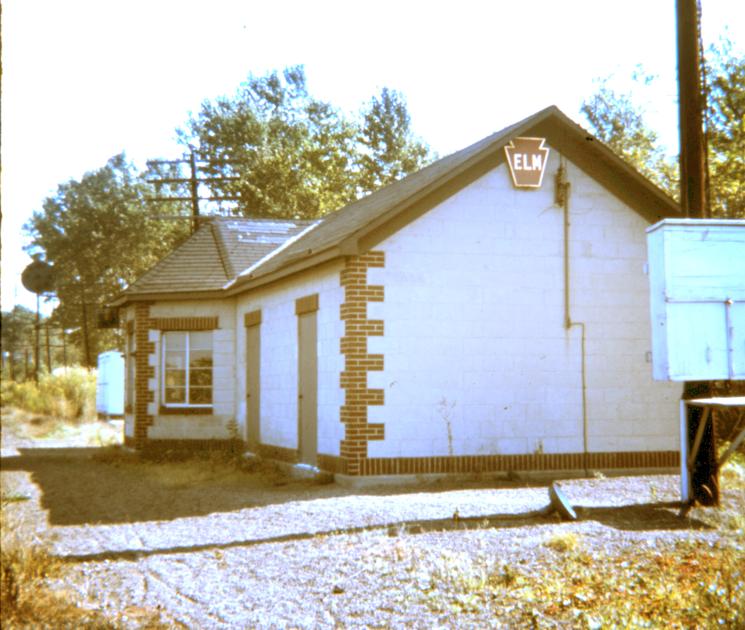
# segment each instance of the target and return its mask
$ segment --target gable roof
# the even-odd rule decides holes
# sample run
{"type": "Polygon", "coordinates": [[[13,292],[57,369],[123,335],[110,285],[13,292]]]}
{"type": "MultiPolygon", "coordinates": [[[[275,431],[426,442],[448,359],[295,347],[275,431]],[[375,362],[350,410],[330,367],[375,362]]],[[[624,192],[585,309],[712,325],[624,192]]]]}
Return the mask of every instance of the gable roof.
{"type": "Polygon", "coordinates": [[[211,217],[209,221],[202,224],[194,234],[125,290],[124,295],[214,291],[219,290],[239,273],[262,259],[311,225],[313,221],[220,217],[211,217]]]}
{"type": "Polygon", "coordinates": [[[240,275],[224,287],[231,293],[247,289],[335,257],[360,253],[368,249],[487,172],[505,161],[503,148],[515,137],[533,135],[546,138],[547,143],[600,182],[651,223],[666,217],[682,216],[678,203],[555,107],[551,106],[521,121],[483,139],[365,197],[324,218],[317,227],[247,274],[240,275]]]}
{"type": "Polygon", "coordinates": [[[221,295],[233,295],[342,256],[364,252],[487,172],[506,161],[503,149],[513,138],[527,135],[545,138],[548,144],[590,175],[651,223],[667,217],[681,217],[679,205],[661,190],[555,107],[551,106],[521,121],[483,139],[365,197],[313,223],[305,221],[219,219],[203,227],[190,239],[129,288],[118,302],[126,301],[127,296],[195,291],[221,291],[221,295]],[[264,221],[277,225],[271,246],[238,237],[244,220],[258,225],[264,221]],[[194,273],[194,277],[186,280],[184,268],[194,273]],[[279,245],[282,229],[286,229],[285,240],[279,245]],[[207,228],[212,228],[212,242],[208,239],[207,228]]]}

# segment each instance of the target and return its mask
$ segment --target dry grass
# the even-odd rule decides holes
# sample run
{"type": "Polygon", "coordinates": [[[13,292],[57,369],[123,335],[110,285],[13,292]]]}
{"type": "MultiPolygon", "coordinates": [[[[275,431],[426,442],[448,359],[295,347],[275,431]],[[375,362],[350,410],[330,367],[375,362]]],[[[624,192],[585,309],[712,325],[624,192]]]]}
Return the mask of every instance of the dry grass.
{"type": "Polygon", "coordinates": [[[107,446],[119,444],[123,441],[123,433],[122,428],[109,422],[94,420],[71,420],[54,416],[37,414],[15,408],[3,408],[2,423],[3,429],[11,432],[19,438],[37,441],[42,445],[45,440],[68,441],[79,446],[107,446]]]}
{"type": "Polygon", "coordinates": [[[745,627],[745,554],[743,542],[713,546],[692,541],[681,541],[665,550],[628,550],[628,554],[604,556],[567,548],[565,538],[549,540],[561,552],[555,559],[539,568],[493,564],[489,566],[475,562],[469,554],[443,554],[438,558],[420,560],[420,600],[436,613],[466,614],[490,607],[498,617],[520,627],[637,628],[657,627],[664,620],[666,626],[674,628],[705,627],[745,627]]]}
{"type": "MultiPolygon", "coordinates": [[[[573,531],[556,533],[544,541],[544,545],[557,553],[551,560],[538,566],[513,566],[480,561],[468,554],[446,554],[430,559],[419,557],[418,572],[426,578],[420,581],[420,599],[434,612],[466,614],[488,607],[500,618],[520,627],[639,628],[658,627],[662,623],[670,628],[745,627],[745,515],[724,506],[719,510],[707,509],[715,521],[720,521],[722,535],[716,544],[689,539],[658,547],[631,547],[619,554],[606,554],[587,544],[573,531]]],[[[739,452],[720,473],[724,487],[745,492],[745,457],[739,452]]]]}
{"type": "Polygon", "coordinates": [[[270,462],[246,459],[237,452],[218,449],[204,452],[194,451],[185,452],[171,451],[155,454],[135,454],[115,445],[103,449],[93,457],[95,461],[113,466],[140,476],[145,480],[169,489],[193,488],[203,484],[218,482],[222,484],[244,486],[252,478],[259,483],[274,486],[286,484],[291,478],[270,462]]]}
{"type": "Polygon", "coordinates": [[[113,628],[117,627],[96,611],[83,609],[70,599],[68,592],[51,590],[47,585],[49,580],[61,576],[64,570],[59,561],[40,544],[21,540],[15,532],[22,531],[21,527],[10,525],[4,512],[1,523],[2,533],[0,556],[0,623],[4,629],[19,628],[113,628]]]}
{"type": "Polygon", "coordinates": [[[16,513],[8,513],[7,508],[10,504],[29,498],[10,491],[3,495],[2,507],[0,545],[0,626],[3,630],[48,628],[101,629],[117,629],[127,627],[125,620],[136,617],[137,627],[156,629],[168,627],[160,622],[159,612],[154,610],[123,611],[117,618],[112,619],[99,610],[82,607],[78,603],[79,594],[73,589],[50,589],[50,580],[62,585],[69,568],[51,554],[43,543],[27,538],[33,527],[26,527],[16,513]]]}
{"type": "Polygon", "coordinates": [[[96,419],[96,372],[82,368],[70,368],[58,374],[42,374],[38,383],[32,381],[19,383],[8,379],[3,380],[1,392],[3,407],[15,407],[32,413],[45,415],[70,421],[91,421],[96,419]]]}
{"type": "MultiPolygon", "coordinates": [[[[530,562],[501,560],[498,553],[480,554],[476,546],[445,551],[442,546],[427,547],[421,538],[401,531],[395,540],[384,537],[382,551],[371,558],[372,567],[357,569],[353,576],[373,574],[373,585],[383,588],[392,580],[405,577],[405,611],[410,605],[436,614],[435,619],[450,619],[453,626],[478,627],[487,618],[509,627],[635,628],[668,626],[672,628],[705,627],[745,627],[745,516],[735,508],[731,491],[721,510],[706,510],[707,523],[715,523],[717,543],[703,542],[692,531],[684,530],[677,542],[668,537],[653,546],[622,542],[608,548],[591,532],[574,530],[572,524],[556,524],[552,534],[541,531],[535,535],[535,551],[530,562]],[[391,571],[391,567],[405,566],[405,575],[391,571]]],[[[2,593],[2,627],[120,627],[124,615],[139,627],[158,627],[158,614],[151,609],[130,607],[107,621],[99,612],[86,610],[74,604],[77,592],[56,593],[45,586],[63,569],[35,542],[13,540],[6,545],[7,529],[3,520],[2,593]]],[[[271,485],[282,484],[284,477],[273,467],[244,460],[232,452],[218,451],[200,454],[171,453],[149,458],[135,455],[117,447],[100,448],[96,459],[168,488],[201,487],[209,492],[210,484],[247,486],[253,477],[265,476],[271,485]]],[[[737,454],[721,472],[722,487],[745,492],[745,456],[737,454]]],[[[3,510],[22,510],[26,495],[9,491],[4,497],[3,510]]],[[[343,598],[344,588],[332,592],[343,598]]],[[[454,540],[460,532],[449,533],[454,540]]]]}
{"type": "Polygon", "coordinates": [[[560,552],[575,551],[580,543],[580,537],[575,533],[570,531],[558,533],[549,538],[544,544],[548,547],[556,551],[560,552]]]}
{"type": "MultiPolygon", "coordinates": [[[[50,580],[64,578],[66,567],[57,560],[40,541],[28,539],[34,528],[23,522],[23,513],[15,510],[16,504],[29,501],[32,497],[4,484],[2,490],[2,512],[0,516],[0,624],[3,629],[26,628],[120,628],[122,624],[108,619],[100,612],[79,607],[70,591],[49,589],[50,580]]],[[[63,418],[4,407],[2,415],[2,429],[18,437],[36,440],[71,438],[84,445],[96,446],[121,440],[120,433],[106,423],[86,421],[87,412],[66,413],[63,418]]],[[[14,389],[10,398],[29,395],[41,395],[34,384],[12,384],[14,389]]],[[[149,616],[142,627],[157,627],[157,617],[149,616]]],[[[7,401],[8,385],[3,383],[3,402],[7,401]]],[[[37,402],[26,406],[41,408],[47,408],[37,402]]],[[[63,408],[68,411],[72,408],[69,404],[63,408]]]]}

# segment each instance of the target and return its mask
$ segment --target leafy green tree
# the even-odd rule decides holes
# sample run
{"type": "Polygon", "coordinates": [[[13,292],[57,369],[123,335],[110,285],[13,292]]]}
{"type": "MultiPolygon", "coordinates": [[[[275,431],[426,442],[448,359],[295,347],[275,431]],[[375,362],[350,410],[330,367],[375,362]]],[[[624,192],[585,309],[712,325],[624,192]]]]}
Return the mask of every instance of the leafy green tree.
{"type": "Polygon", "coordinates": [[[365,192],[371,192],[421,168],[431,158],[429,147],[413,136],[409,113],[403,96],[396,91],[383,88],[379,97],[373,97],[368,110],[364,113],[362,130],[360,139],[364,149],[359,159],[360,187],[365,192]]]}
{"type": "MultiPolygon", "coordinates": [[[[583,102],[580,110],[587,120],[594,135],[617,154],[672,196],[678,198],[677,165],[667,158],[659,142],[658,134],[648,127],[644,119],[644,110],[635,101],[631,94],[618,92],[611,87],[609,77],[600,81],[598,91],[591,97],[583,102]]],[[[633,79],[648,84],[653,78],[636,73],[633,79]]]]}
{"type": "Polygon", "coordinates": [[[164,255],[179,237],[184,235],[187,227],[179,222],[159,221],[151,218],[160,211],[145,202],[149,189],[126,160],[125,155],[121,154],[110,159],[104,167],[87,173],[78,181],[72,180],[59,186],[56,194],[43,202],[42,210],[35,212],[25,228],[32,239],[26,250],[41,256],[54,267],[59,305],[55,311],[55,318],[61,327],[75,329],[74,338],[81,348],[84,364],[94,366],[97,354],[105,343],[114,344],[111,334],[96,328],[96,308],[104,304],[164,255]]]}
{"type": "Polygon", "coordinates": [[[178,133],[183,144],[197,148],[199,157],[208,162],[208,174],[214,178],[209,187],[216,196],[239,195],[237,212],[249,216],[316,217],[337,209],[356,199],[358,195],[419,168],[427,156],[426,146],[412,139],[409,129],[409,117],[402,99],[395,93],[384,90],[380,99],[375,99],[362,124],[349,118],[331,104],[312,97],[308,92],[304,70],[299,65],[261,77],[250,75],[234,97],[203,103],[201,110],[178,133]],[[386,135],[381,128],[387,123],[392,126],[386,135]]]}
{"type": "Polygon", "coordinates": [[[281,77],[276,71],[264,77],[250,76],[233,98],[221,98],[213,102],[205,102],[196,118],[192,117],[186,130],[180,130],[179,134],[184,144],[197,145],[199,156],[209,163],[207,174],[217,178],[222,176],[233,177],[235,181],[213,181],[211,187],[216,196],[239,195],[241,199],[240,213],[252,216],[284,216],[300,218],[314,217],[352,200],[354,176],[349,170],[352,160],[355,128],[330,105],[312,98],[308,93],[302,67],[286,69],[281,77]]]}
{"type": "Polygon", "coordinates": [[[20,374],[19,365],[24,363],[24,354],[31,351],[34,346],[35,340],[34,336],[35,330],[36,316],[34,312],[20,305],[15,305],[11,311],[2,312],[2,342],[3,364],[7,366],[7,376],[14,381],[20,374]]]}
{"type": "MultiPolygon", "coordinates": [[[[710,212],[713,216],[734,217],[745,217],[745,57],[734,55],[730,41],[724,41],[718,46],[710,47],[705,64],[708,87],[707,130],[710,212]]],[[[674,197],[678,197],[678,165],[665,158],[656,133],[645,124],[643,110],[629,94],[615,92],[607,79],[602,81],[598,92],[583,103],[581,110],[595,135],[631,164],[674,197]]],[[[649,82],[651,78],[639,76],[642,81],[649,82]]]]}
{"type": "Polygon", "coordinates": [[[711,211],[713,215],[732,218],[745,218],[745,56],[733,55],[731,43],[725,40],[718,46],[710,47],[708,55],[707,73],[709,86],[708,103],[708,137],[711,211]]]}

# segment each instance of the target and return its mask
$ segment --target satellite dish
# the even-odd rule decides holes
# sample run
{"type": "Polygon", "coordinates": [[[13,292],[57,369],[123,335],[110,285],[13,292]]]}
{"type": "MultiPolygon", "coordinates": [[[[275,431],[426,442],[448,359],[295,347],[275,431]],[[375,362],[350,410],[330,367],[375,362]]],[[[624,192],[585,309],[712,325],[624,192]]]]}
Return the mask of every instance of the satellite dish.
{"type": "Polygon", "coordinates": [[[561,491],[558,485],[554,482],[552,482],[549,488],[549,495],[551,504],[556,511],[561,515],[562,519],[574,521],[577,520],[577,516],[576,512],[570,503],[561,491]]]}
{"type": "Polygon", "coordinates": [[[37,294],[52,292],[55,286],[54,277],[54,270],[52,266],[40,260],[35,260],[24,269],[21,277],[22,283],[25,288],[30,291],[37,294]]]}

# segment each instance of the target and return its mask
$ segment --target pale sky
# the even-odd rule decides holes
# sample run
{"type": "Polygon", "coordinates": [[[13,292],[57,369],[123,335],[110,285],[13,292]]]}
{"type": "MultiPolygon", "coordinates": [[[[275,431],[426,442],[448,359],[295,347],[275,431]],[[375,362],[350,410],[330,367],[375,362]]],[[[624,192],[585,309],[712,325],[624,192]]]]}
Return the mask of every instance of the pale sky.
{"type": "MultiPolygon", "coordinates": [[[[20,274],[30,260],[23,252],[23,225],[61,183],[103,166],[110,157],[123,151],[141,167],[147,158],[180,156],[174,133],[205,100],[232,94],[249,73],[258,74],[296,64],[304,64],[311,93],[353,113],[385,86],[401,91],[407,100],[415,132],[443,156],[554,103],[581,125],[580,104],[596,91],[594,80],[613,74],[622,88],[638,64],[659,79],[637,99],[649,109],[648,121],[674,153],[677,149],[675,0],[628,0],[608,3],[600,0],[440,1],[378,0],[374,1],[128,0],[4,0],[2,10],[2,310],[9,310],[16,302],[33,309],[36,298],[21,287],[20,274]]],[[[705,46],[727,35],[741,52],[745,44],[745,4],[739,0],[703,0],[703,29],[705,46]]]]}

